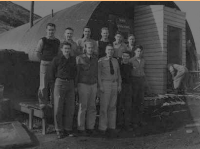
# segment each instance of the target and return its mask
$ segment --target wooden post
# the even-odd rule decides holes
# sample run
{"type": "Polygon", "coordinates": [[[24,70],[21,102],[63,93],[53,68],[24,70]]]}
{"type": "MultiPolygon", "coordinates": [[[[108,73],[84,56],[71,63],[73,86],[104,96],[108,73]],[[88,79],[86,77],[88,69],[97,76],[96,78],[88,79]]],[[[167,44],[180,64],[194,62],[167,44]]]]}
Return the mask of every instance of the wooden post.
{"type": "Polygon", "coordinates": [[[29,129],[32,130],[33,128],[33,114],[34,110],[32,109],[28,109],[30,110],[29,113],[29,129]]]}
{"type": "Polygon", "coordinates": [[[52,8],[52,19],[54,17],[54,13],[52,8]]]}
{"type": "Polygon", "coordinates": [[[33,25],[33,21],[34,15],[34,1],[31,1],[30,14],[30,19],[29,17],[30,21],[29,19],[30,27],[30,29],[33,25]]]}

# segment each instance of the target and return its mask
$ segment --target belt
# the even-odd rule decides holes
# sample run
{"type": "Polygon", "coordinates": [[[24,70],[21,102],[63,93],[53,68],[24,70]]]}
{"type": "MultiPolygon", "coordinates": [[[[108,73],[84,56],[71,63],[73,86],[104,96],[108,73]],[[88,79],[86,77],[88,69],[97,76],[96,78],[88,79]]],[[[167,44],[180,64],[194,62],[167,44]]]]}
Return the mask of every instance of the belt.
{"type": "Polygon", "coordinates": [[[67,81],[68,82],[73,80],[75,79],[69,79],[57,78],[63,80],[63,81],[67,81]]]}
{"type": "Polygon", "coordinates": [[[115,79],[113,80],[103,80],[101,81],[113,82],[113,83],[118,81],[115,79]]]}

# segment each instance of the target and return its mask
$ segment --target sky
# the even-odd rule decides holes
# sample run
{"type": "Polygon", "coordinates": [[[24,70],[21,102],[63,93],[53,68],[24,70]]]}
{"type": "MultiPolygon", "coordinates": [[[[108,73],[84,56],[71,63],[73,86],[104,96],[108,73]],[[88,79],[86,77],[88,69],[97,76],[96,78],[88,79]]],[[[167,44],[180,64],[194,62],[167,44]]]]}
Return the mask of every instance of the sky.
{"type": "MultiPolygon", "coordinates": [[[[192,31],[198,53],[200,54],[200,41],[199,43],[200,37],[200,8],[199,10],[200,5],[200,1],[175,1],[175,2],[183,12],[186,12],[186,18],[189,24],[192,31]]],[[[63,9],[71,6],[75,4],[80,3],[80,1],[36,1],[34,5],[34,12],[39,15],[43,17],[50,14],[52,9],[56,12],[63,9]]],[[[30,1],[13,1],[13,2],[26,8],[26,9],[30,9],[30,1]]]]}

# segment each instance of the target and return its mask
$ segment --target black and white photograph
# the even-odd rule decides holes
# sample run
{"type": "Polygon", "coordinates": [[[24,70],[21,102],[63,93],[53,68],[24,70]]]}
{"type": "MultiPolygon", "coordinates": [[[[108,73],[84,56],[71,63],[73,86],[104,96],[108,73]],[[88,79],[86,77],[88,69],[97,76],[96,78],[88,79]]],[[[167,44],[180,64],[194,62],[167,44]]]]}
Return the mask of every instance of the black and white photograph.
{"type": "Polygon", "coordinates": [[[200,1],[0,1],[0,149],[200,149],[200,8],[200,1]]]}

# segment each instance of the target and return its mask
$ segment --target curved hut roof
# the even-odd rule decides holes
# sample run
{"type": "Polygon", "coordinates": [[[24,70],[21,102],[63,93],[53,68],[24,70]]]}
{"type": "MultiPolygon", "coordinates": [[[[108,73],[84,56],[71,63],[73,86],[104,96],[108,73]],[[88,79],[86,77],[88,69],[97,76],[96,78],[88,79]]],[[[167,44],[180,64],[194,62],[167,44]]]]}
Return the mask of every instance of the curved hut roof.
{"type": "MultiPolygon", "coordinates": [[[[62,40],[63,38],[64,31],[66,27],[71,27],[75,29],[74,36],[75,40],[81,37],[82,33],[83,26],[90,25],[92,28],[93,38],[98,39],[100,31],[100,26],[105,26],[109,25],[108,22],[108,18],[109,14],[118,15],[116,16],[125,17],[130,19],[134,19],[134,5],[163,5],[174,8],[179,9],[174,2],[162,2],[154,1],[156,2],[151,1],[145,2],[143,1],[139,2],[135,1],[131,2],[100,2],[96,1],[94,2],[83,2],[62,10],[54,14],[54,18],[50,15],[47,16],[35,21],[33,26],[31,29],[28,23],[26,24],[6,32],[0,34],[0,49],[13,49],[17,51],[23,51],[29,55],[29,60],[35,61],[34,53],[38,40],[46,34],[45,32],[46,24],[50,22],[55,23],[57,27],[56,32],[56,37],[62,40]]],[[[191,33],[189,26],[187,24],[187,28],[189,28],[189,32],[191,33]]]]}

